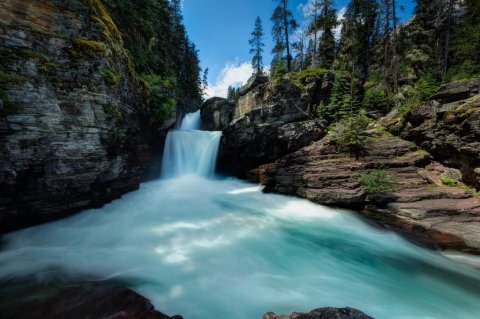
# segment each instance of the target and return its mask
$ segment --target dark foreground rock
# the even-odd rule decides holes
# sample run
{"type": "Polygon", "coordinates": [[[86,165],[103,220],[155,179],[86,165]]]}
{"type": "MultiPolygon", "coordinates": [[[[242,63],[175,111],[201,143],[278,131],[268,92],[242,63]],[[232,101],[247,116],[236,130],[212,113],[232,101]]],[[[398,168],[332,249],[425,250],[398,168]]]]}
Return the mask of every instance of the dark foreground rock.
{"type": "Polygon", "coordinates": [[[94,283],[83,283],[61,288],[50,286],[42,286],[23,290],[17,287],[16,295],[9,297],[4,291],[0,303],[1,317],[5,319],[28,319],[47,318],[55,319],[59,318],[78,319],[92,318],[99,319],[115,318],[122,319],[182,319],[182,316],[168,316],[154,309],[150,301],[130,289],[115,285],[94,283]]]}
{"type": "Polygon", "coordinates": [[[270,312],[264,315],[262,319],[374,319],[371,317],[358,310],[351,308],[319,308],[312,311],[308,313],[299,313],[295,312],[290,315],[277,315],[270,312]]]}

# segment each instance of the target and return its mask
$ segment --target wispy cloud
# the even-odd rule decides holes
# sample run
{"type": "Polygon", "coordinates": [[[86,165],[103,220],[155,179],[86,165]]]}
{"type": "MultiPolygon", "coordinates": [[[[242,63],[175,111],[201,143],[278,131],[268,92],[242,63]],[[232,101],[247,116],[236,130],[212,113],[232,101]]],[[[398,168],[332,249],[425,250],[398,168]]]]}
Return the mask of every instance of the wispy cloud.
{"type": "Polygon", "coordinates": [[[253,72],[252,66],[250,62],[244,62],[242,63],[230,63],[225,66],[220,73],[215,83],[211,84],[207,87],[206,92],[207,97],[212,97],[217,96],[222,97],[226,97],[227,93],[228,86],[240,86],[247,82],[253,72]]]}

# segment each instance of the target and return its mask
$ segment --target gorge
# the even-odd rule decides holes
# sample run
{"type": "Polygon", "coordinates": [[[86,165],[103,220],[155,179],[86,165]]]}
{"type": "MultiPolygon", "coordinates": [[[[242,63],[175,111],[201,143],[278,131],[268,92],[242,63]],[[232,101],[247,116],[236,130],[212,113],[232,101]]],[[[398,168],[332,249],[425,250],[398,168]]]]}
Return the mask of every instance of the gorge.
{"type": "MultiPolygon", "coordinates": [[[[53,318],[203,319],[266,319],[477,318],[480,311],[480,55],[480,6],[476,0],[416,0],[407,19],[397,15],[408,0],[350,0],[340,9],[339,1],[297,0],[270,1],[273,46],[270,67],[261,65],[265,36],[259,15],[249,43],[253,57],[244,81],[232,80],[226,70],[217,84],[225,86],[226,98],[206,94],[214,91],[206,69],[201,68],[199,51],[190,36],[199,32],[184,22],[183,11],[189,6],[204,24],[230,36],[226,44],[209,42],[220,53],[239,42],[232,32],[241,28],[232,21],[244,11],[225,14],[233,20],[218,28],[212,7],[205,18],[196,3],[178,0],[0,0],[0,317],[16,319],[53,318]],[[298,14],[302,14],[301,28],[295,31],[298,14]]],[[[256,0],[244,0],[250,14],[263,10],[256,0]]],[[[211,0],[230,9],[237,4],[211,0]]]]}

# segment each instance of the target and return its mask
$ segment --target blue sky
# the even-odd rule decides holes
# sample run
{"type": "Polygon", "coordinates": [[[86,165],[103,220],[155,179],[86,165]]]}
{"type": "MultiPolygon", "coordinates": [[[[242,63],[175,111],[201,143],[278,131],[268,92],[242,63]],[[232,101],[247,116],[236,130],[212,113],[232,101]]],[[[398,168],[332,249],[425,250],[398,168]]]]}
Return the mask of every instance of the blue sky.
{"type": "MultiPolygon", "coordinates": [[[[183,7],[184,21],[189,37],[197,46],[202,68],[209,68],[209,87],[208,92],[210,96],[216,95],[225,96],[228,85],[238,85],[246,81],[251,73],[249,48],[248,43],[256,16],[260,16],[263,21],[264,30],[266,34],[265,43],[264,64],[268,65],[271,59],[270,51],[272,47],[270,32],[271,28],[270,17],[277,1],[272,0],[184,0],[183,7]]],[[[302,7],[307,4],[308,0],[289,0],[289,6],[300,25],[304,24],[306,19],[303,14],[302,7]]],[[[403,21],[409,17],[414,6],[412,0],[399,0],[399,6],[402,5],[406,8],[405,12],[398,12],[403,21]]],[[[348,0],[335,0],[334,5],[339,13],[347,5],[348,0]]]]}

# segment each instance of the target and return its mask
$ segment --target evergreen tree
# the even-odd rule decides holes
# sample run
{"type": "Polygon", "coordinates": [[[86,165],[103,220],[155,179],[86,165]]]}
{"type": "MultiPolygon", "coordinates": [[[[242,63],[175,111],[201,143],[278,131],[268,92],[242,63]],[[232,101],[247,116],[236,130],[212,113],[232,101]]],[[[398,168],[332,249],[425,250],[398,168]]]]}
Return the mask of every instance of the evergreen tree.
{"type": "Polygon", "coordinates": [[[375,27],[378,15],[378,5],[376,0],[351,0],[348,5],[343,22],[340,43],[340,63],[349,70],[349,72],[359,79],[361,83],[365,82],[367,78],[372,54],[374,41],[375,27]]]}
{"type": "Polygon", "coordinates": [[[296,21],[293,17],[292,12],[288,8],[287,4],[287,0],[275,0],[281,3],[275,8],[271,18],[273,24],[272,31],[272,36],[275,44],[272,50],[274,57],[272,63],[272,67],[278,63],[280,59],[285,59],[287,64],[287,71],[289,72],[291,69],[291,65],[292,57],[290,51],[290,47],[289,36],[298,26],[296,21]]]}
{"type": "Polygon", "coordinates": [[[253,32],[251,33],[252,37],[249,41],[250,47],[250,53],[253,54],[252,61],[252,66],[254,69],[254,73],[259,75],[263,73],[263,56],[262,58],[263,48],[265,45],[263,41],[264,37],[264,33],[261,19],[258,15],[255,21],[255,27],[253,32]]]}
{"type": "Polygon", "coordinates": [[[336,12],[334,8],[332,8],[332,1],[328,0],[324,0],[321,4],[321,12],[317,23],[318,29],[322,34],[320,38],[319,44],[318,65],[321,68],[329,69],[332,67],[335,57],[336,45],[335,41],[334,30],[338,24],[336,12]]]}

